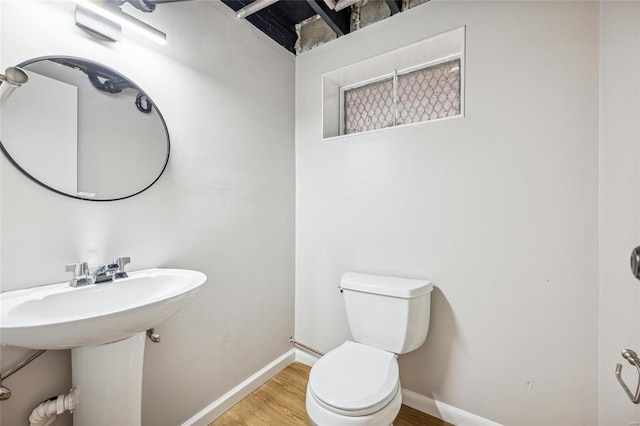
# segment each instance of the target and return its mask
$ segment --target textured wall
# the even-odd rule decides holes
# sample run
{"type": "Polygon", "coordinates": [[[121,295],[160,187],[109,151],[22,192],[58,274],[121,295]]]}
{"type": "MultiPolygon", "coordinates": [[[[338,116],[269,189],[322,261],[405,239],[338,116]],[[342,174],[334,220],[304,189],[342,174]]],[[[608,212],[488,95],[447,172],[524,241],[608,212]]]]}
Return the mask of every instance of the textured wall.
{"type": "Polygon", "coordinates": [[[432,279],[435,286],[430,333],[423,348],[400,357],[401,381],[406,388],[494,421],[512,425],[580,425],[597,424],[598,224],[598,2],[436,2],[432,1],[297,56],[296,64],[296,339],[326,352],[350,337],[341,295],[336,289],[342,272],[353,271],[432,279]],[[322,74],[432,36],[466,24],[466,117],[321,141],[322,74]]]}
{"type": "MultiPolygon", "coordinates": [[[[171,138],[171,158],[165,174],[151,189],[131,199],[108,203],[94,203],[70,199],[42,189],[20,174],[3,156],[1,160],[1,287],[3,291],[70,279],[63,265],[80,260],[100,262],[119,255],[130,255],[132,270],[158,266],[196,269],[208,274],[208,281],[193,304],[156,328],[163,338],[161,344],[147,346],[144,375],[143,424],[174,426],[181,423],[289,349],[288,339],[293,332],[294,186],[294,57],[245,22],[236,20],[232,11],[219,2],[189,2],[164,5],[143,18],[168,34],[168,45],[161,47],[126,33],[120,43],[98,42],[73,24],[73,2],[33,2],[1,2],[0,60],[2,68],[33,57],[56,54],[88,57],[122,72],[150,94],[167,121],[171,138]]],[[[25,426],[30,409],[47,397],[68,391],[70,384],[69,351],[48,353],[5,382],[15,395],[0,405],[2,425],[25,426]]],[[[29,352],[18,349],[1,349],[3,371],[29,352]]],[[[55,424],[70,425],[69,415],[55,424]]]]}

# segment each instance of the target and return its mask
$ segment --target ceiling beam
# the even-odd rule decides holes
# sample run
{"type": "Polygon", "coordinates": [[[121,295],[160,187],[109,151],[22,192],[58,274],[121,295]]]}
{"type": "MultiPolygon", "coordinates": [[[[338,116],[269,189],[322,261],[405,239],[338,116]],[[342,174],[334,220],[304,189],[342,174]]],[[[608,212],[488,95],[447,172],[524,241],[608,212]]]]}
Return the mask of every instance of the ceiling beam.
{"type": "Polygon", "coordinates": [[[236,16],[238,19],[247,17],[252,14],[257,12],[277,2],[279,0],[256,0],[241,9],[237,11],[236,16]]]}
{"type": "Polygon", "coordinates": [[[386,0],[386,2],[390,10],[392,16],[400,12],[402,7],[402,1],[400,0],[386,0]]]}
{"type": "Polygon", "coordinates": [[[297,35],[293,26],[290,27],[286,24],[282,22],[278,16],[268,11],[264,10],[251,15],[245,18],[255,26],[284,47],[291,52],[295,54],[295,44],[297,40],[297,35]]]}
{"type": "MultiPolygon", "coordinates": [[[[295,54],[295,44],[297,40],[297,35],[295,29],[295,23],[289,20],[287,14],[283,14],[272,10],[277,8],[283,3],[279,2],[270,7],[248,16],[245,19],[289,51],[295,54]]],[[[252,2],[252,0],[222,0],[228,7],[237,12],[252,2]]]]}
{"type": "Polygon", "coordinates": [[[324,1],[308,0],[306,1],[311,7],[329,26],[336,34],[339,37],[349,33],[350,31],[350,8],[345,9],[337,12],[328,8],[324,1]]]}

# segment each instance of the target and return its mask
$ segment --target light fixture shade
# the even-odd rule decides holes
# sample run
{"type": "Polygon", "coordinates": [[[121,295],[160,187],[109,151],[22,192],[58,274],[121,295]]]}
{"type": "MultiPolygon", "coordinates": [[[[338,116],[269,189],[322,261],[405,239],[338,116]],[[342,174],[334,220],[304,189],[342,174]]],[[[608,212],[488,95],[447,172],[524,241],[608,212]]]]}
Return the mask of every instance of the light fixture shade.
{"type": "MultiPolygon", "coordinates": [[[[141,35],[159,44],[166,45],[166,34],[147,24],[125,13],[118,7],[109,5],[101,6],[95,2],[87,0],[75,0],[77,8],[85,9],[81,14],[87,11],[91,13],[107,20],[119,26],[124,27],[141,35]]],[[[102,34],[100,30],[104,29],[106,25],[102,24],[99,29],[92,27],[88,29],[86,25],[78,24],[80,26],[91,31],[99,34],[109,39],[113,39],[108,35],[102,34]]]]}
{"type": "Polygon", "coordinates": [[[75,18],[76,25],[83,29],[106,39],[113,42],[121,41],[121,26],[118,24],[97,14],[82,6],[76,5],[75,18]]]}

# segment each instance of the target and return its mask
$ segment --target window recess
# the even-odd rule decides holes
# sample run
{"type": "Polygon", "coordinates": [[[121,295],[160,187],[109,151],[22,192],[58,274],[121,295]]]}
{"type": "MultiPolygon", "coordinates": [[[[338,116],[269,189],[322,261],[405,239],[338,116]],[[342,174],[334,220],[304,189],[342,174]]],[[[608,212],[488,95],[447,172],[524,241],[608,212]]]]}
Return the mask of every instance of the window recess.
{"type": "Polygon", "coordinates": [[[464,40],[465,28],[461,27],[414,44],[331,72],[323,75],[323,139],[378,130],[393,127],[464,116],[464,40]]]}

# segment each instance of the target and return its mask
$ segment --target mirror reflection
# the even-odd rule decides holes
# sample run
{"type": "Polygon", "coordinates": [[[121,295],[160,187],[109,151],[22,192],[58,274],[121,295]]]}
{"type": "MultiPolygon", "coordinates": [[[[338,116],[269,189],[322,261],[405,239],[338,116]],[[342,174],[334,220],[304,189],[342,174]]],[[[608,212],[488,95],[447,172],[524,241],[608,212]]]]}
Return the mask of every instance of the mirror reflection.
{"type": "Polygon", "coordinates": [[[112,69],[84,59],[67,57],[48,57],[27,61],[17,66],[28,75],[28,82],[15,89],[9,98],[4,100],[0,109],[0,146],[9,160],[31,179],[53,191],[76,198],[99,201],[115,200],[129,197],[145,190],[159,178],[166,166],[169,154],[169,136],[163,117],[147,94],[125,77],[112,69]]]}

